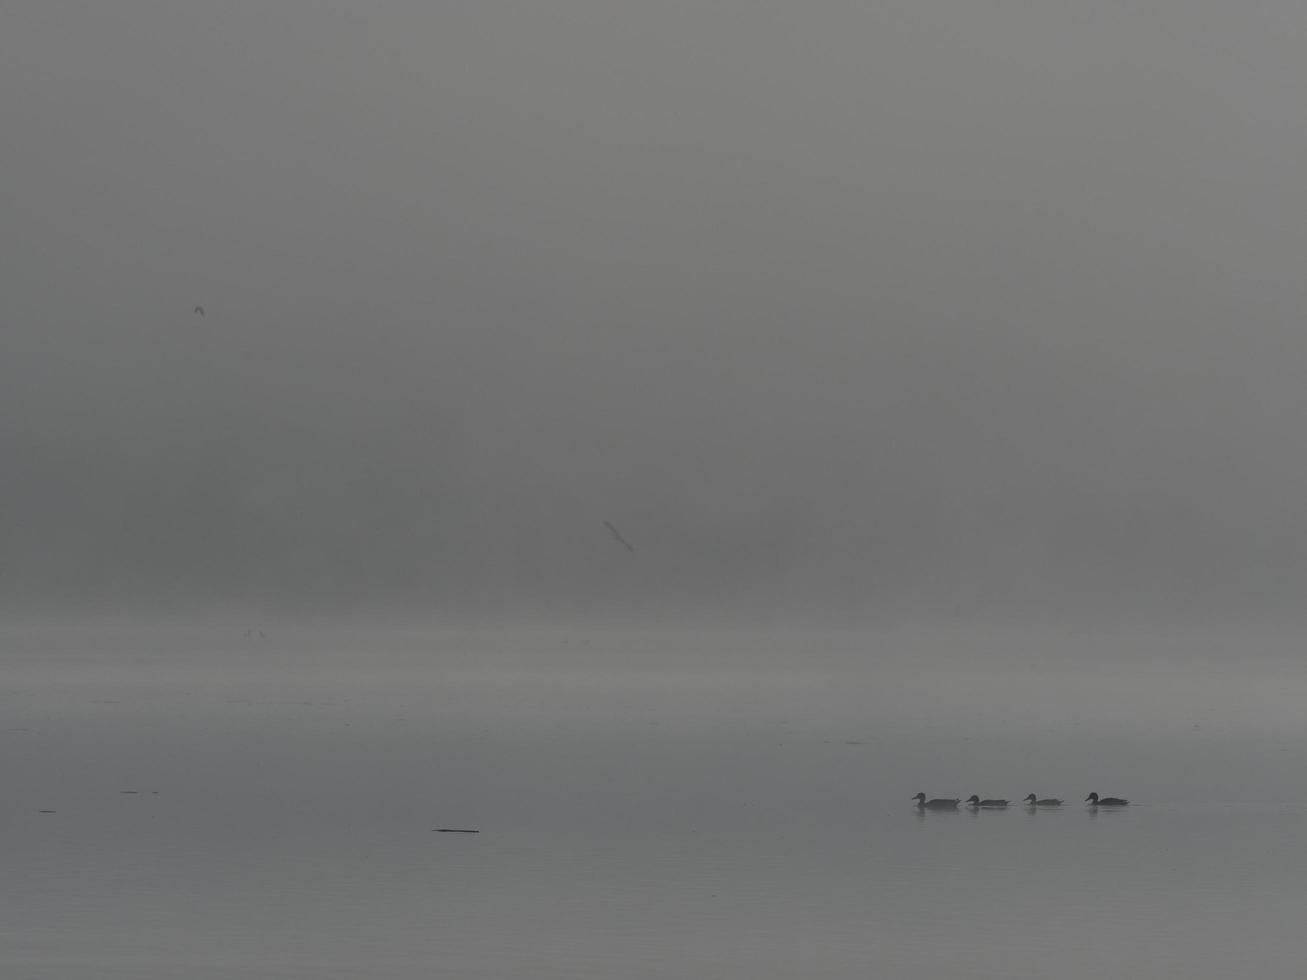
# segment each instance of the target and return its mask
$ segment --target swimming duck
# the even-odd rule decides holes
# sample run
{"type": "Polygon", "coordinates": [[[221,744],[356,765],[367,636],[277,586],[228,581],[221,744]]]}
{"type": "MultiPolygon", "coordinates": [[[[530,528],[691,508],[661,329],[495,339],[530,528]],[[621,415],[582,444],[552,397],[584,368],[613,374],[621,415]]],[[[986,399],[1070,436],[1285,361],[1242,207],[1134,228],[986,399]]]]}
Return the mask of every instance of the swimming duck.
{"type": "Polygon", "coordinates": [[[1112,797],[1108,797],[1100,798],[1097,793],[1092,793],[1084,800],[1094,806],[1125,806],[1130,803],[1127,799],[1112,797]]]}
{"type": "Polygon", "coordinates": [[[1039,799],[1032,793],[1022,801],[1031,806],[1054,807],[1061,806],[1064,801],[1060,799],[1052,798],[1039,799]]]}
{"type": "Polygon", "coordinates": [[[925,793],[918,793],[914,798],[919,809],[957,809],[960,799],[950,799],[938,798],[927,800],[925,793]]]}
{"type": "Polygon", "coordinates": [[[976,795],[974,795],[964,802],[973,807],[994,808],[1004,808],[1009,805],[1009,801],[1005,799],[981,799],[976,795]]]}

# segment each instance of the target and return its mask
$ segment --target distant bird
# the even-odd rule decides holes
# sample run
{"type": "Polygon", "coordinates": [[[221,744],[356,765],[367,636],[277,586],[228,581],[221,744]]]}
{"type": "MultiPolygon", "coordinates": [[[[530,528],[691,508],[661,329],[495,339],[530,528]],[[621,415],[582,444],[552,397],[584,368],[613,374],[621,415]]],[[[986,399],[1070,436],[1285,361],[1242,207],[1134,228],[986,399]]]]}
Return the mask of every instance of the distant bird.
{"type": "Polygon", "coordinates": [[[1109,797],[1100,798],[1097,793],[1092,793],[1084,800],[1094,806],[1098,806],[1117,807],[1129,805],[1129,801],[1123,798],[1109,797]]]}
{"type": "Polygon", "coordinates": [[[611,522],[603,521],[604,525],[609,531],[613,538],[632,552],[635,551],[634,547],[626,540],[618,529],[611,522]]]}
{"type": "Polygon", "coordinates": [[[960,801],[959,799],[950,799],[938,798],[927,800],[925,793],[919,793],[913,798],[916,802],[917,809],[932,809],[936,810],[953,809],[957,809],[960,801]]]}
{"type": "Polygon", "coordinates": [[[1052,798],[1039,799],[1032,793],[1022,801],[1031,806],[1054,807],[1062,806],[1064,800],[1052,798]]]}
{"type": "Polygon", "coordinates": [[[973,807],[994,808],[1004,808],[1009,805],[1009,801],[1004,799],[981,799],[976,795],[974,795],[964,802],[973,807]]]}
{"type": "Polygon", "coordinates": [[[202,305],[198,305],[194,307],[194,314],[202,317],[205,316],[205,311],[202,305]]]}

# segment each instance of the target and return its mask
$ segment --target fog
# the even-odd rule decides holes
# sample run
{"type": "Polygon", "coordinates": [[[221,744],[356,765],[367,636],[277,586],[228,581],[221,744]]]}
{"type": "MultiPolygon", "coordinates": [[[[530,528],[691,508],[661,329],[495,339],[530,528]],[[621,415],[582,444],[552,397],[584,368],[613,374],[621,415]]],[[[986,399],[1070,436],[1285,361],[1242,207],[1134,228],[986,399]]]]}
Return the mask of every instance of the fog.
{"type": "Polygon", "coordinates": [[[195,4],[40,2],[0,6],[0,214],[0,604],[9,611],[136,608],[535,613],[746,614],[753,617],[1262,619],[1292,617],[1307,576],[1307,457],[1299,446],[1307,409],[1305,128],[1307,9],[1290,2],[1021,3],[529,2],[195,4]]]}

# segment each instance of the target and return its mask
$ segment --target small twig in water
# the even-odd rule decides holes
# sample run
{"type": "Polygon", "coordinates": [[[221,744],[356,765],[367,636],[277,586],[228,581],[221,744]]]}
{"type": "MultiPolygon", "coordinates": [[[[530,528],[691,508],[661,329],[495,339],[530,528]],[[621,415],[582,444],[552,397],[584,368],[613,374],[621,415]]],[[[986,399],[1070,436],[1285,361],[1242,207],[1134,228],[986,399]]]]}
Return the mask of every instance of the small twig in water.
{"type": "Polygon", "coordinates": [[[635,551],[634,547],[626,540],[618,529],[610,522],[604,521],[604,526],[608,529],[615,540],[627,548],[631,552],[635,551]]]}

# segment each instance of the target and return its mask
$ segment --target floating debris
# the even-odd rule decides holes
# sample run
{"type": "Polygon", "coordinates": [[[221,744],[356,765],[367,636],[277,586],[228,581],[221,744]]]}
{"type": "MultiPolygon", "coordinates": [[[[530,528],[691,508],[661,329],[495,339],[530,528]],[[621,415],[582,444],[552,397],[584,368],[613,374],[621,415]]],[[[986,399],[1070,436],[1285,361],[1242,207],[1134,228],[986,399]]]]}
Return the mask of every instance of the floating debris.
{"type": "Polygon", "coordinates": [[[38,813],[43,814],[52,814],[56,813],[56,810],[43,809],[38,811],[38,813]]]}
{"type": "Polygon", "coordinates": [[[481,832],[477,829],[443,828],[436,828],[431,832],[448,833],[453,833],[474,834],[481,832]]]}
{"type": "Polygon", "coordinates": [[[623,545],[628,551],[633,552],[635,551],[634,547],[626,540],[618,529],[610,522],[605,521],[603,523],[610,533],[614,540],[623,545]]]}

